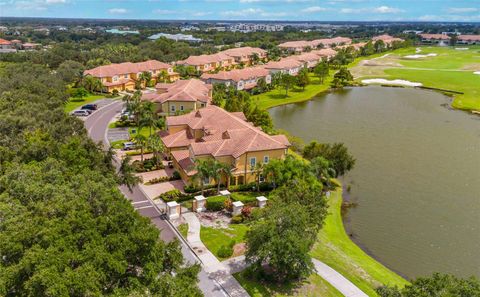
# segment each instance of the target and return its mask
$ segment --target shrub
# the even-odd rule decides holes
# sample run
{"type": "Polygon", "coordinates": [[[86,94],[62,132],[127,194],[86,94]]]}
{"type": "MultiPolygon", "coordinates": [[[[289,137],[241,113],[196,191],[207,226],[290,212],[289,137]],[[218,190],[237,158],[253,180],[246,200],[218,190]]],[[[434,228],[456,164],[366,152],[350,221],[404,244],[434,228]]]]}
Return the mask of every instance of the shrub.
{"type": "Polygon", "coordinates": [[[159,199],[161,199],[166,202],[175,201],[177,201],[182,195],[182,194],[179,190],[175,189],[164,193],[158,196],[159,199]]]}
{"type": "Polygon", "coordinates": [[[241,213],[244,218],[249,218],[251,217],[252,207],[247,205],[242,208],[241,213]]]}
{"type": "Polygon", "coordinates": [[[175,170],[173,173],[171,178],[169,179],[172,180],[177,180],[181,179],[181,177],[179,172],[175,170]]]}
{"type": "Polygon", "coordinates": [[[224,207],[224,202],[226,199],[226,197],[222,196],[215,196],[207,198],[206,209],[212,211],[221,211],[224,207]]]}
{"type": "Polygon", "coordinates": [[[224,209],[226,209],[228,211],[232,211],[233,209],[233,203],[231,199],[226,199],[224,202],[224,209]]]}
{"type": "Polygon", "coordinates": [[[241,215],[235,215],[237,216],[233,216],[231,220],[231,224],[239,224],[243,222],[243,216],[241,215]]]}
{"type": "Polygon", "coordinates": [[[221,246],[217,252],[217,255],[221,258],[227,258],[231,256],[232,256],[233,252],[233,247],[228,246],[224,245],[222,246],[221,246]]]}
{"type": "Polygon", "coordinates": [[[115,97],[119,96],[119,91],[116,89],[115,88],[112,92],[112,96],[115,97]]]}
{"type": "Polygon", "coordinates": [[[135,160],[132,164],[133,167],[136,172],[147,172],[157,170],[164,169],[164,165],[160,162],[157,164],[156,158],[151,158],[149,159],[144,159],[143,163],[139,160],[135,160]]]}
{"type": "Polygon", "coordinates": [[[256,198],[256,197],[261,195],[260,193],[256,192],[244,192],[242,193],[232,193],[231,196],[234,201],[240,201],[247,205],[255,205],[257,201],[256,198]]]}

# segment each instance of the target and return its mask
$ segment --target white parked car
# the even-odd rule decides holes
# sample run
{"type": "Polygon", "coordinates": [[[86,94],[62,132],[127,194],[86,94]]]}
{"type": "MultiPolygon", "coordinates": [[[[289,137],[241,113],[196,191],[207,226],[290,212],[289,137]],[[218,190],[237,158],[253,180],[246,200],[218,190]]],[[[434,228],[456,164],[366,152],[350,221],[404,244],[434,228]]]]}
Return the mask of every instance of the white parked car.
{"type": "Polygon", "coordinates": [[[136,144],[133,142],[126,142],[124,143],[123,144],[123,150],[132,150],[136,149],[136,144]]]}
{"type": "Polygon", "coordinates": [[[87,110],[76,110],[71,113],[71,114],[75,116],[87,116],[91,113],[87,110]]]}

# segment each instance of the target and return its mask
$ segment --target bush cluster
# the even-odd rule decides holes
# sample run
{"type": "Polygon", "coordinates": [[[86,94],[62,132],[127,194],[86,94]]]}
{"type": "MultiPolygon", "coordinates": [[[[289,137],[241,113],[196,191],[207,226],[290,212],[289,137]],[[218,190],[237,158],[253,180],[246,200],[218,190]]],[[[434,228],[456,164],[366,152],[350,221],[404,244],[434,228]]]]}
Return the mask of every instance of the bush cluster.
{"type": "Polygon", "coordinates": [[[227,245],[222,245],[217,252],[217,255],[221,258],[227,258],[233,255],[233,248],[236,243],[235,240],[233,240],[227,245]]]}
{"type": "Polygon", "coordinates": [[[206,208],[210,211],[220,211],[224,209],[224,205],[225,201],[227,198],[223,196],[215,196],[207,198],[206,208]]]}
{"type": "Polygon", "coordinates": [[[135,160],[132,164],[133,167],[136,172],[148,172],[156,170],[164,169],[166,167],[160,162],[159,161],[157,165],[157,161],[154,157],[149,159],[145,159],[143,162],[139,160],[135,160]]]}

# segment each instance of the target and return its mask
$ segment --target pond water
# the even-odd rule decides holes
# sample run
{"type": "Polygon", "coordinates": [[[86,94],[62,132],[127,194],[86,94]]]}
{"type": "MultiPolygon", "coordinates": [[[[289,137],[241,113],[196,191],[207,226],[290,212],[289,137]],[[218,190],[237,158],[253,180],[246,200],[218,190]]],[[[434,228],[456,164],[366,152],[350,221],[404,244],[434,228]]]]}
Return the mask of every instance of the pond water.
{"type": "Polygon", "coordinates": [[[357,160],[355,168],[344,179],[344,186],[352,186],[347,196],[358,205],[349,210],[346,219],[348,231],[362,248],[393,270],[409,278],[429,274],[435,271],[453,273],[460,276],[480,275],[480,117],[449,109],[450,98],[435,92],[404,88],[371,87],[353,88],[318,96],[307,102],[277,107],[270,110],[275,126],[286,130],[308,142],[314,140],[321,142],[344,142],[357,160]]]}

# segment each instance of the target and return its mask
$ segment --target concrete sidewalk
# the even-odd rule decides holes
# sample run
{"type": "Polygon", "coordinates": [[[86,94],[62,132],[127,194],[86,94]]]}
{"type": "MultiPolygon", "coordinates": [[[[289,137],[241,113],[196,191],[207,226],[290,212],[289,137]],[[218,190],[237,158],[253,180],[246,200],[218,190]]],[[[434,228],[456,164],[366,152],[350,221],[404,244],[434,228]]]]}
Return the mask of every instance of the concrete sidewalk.
{"type": "Polygon", "coordinates": [[[339,273],[327,265],[320,261],[312,258],[312,260],[318,275],[328,282],[346,297],[368,297],[368,295],[366,294],[339,273]]]}
{"type": "Polygon", "coordinates": [[[195,213],[183,213],[182,215],[188,225],[187,240],[195,252],[202,262],[204,270],[208,273],[209,277],[213,278],[216,282],[220,284],[225,291],[228,292],[229,296],[236,297],[245,297],[250,295],[246,291],[232,275],[232,269],[226,266],[215,257],[206,247],[200,239],[200,234],[201,224],[195,213]]]}

